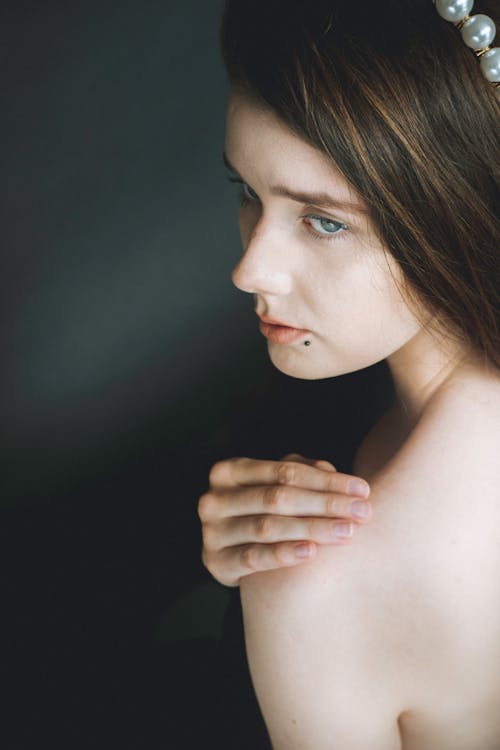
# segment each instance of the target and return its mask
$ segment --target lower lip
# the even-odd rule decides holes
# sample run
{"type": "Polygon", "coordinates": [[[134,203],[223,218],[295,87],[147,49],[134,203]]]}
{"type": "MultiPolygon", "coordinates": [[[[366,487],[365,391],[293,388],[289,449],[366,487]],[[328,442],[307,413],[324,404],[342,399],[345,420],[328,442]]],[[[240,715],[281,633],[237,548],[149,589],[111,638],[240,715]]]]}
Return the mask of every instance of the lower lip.
{"type": "Polygon", "coordinates": [[[259,324],[259,330],[263,335],[274,343],[285,344],[292,343],[304,337],[309,331],[289,327],[270,324],[261,321],[259,324]]]}

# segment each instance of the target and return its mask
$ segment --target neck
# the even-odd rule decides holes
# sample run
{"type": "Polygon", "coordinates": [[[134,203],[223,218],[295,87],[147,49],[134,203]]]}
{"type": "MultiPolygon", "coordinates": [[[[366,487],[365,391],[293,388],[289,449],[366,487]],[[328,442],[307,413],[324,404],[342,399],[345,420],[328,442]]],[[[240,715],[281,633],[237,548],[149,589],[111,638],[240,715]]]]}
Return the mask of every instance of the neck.
{"type": "Polygon", "coordinates": [[[424,411],[436,395],[462,375],[465,370],[471,367],[481,367],[478,358],[457,344],[453,344],[450,339],[439,339],[422,329],[406,344],[387,358],[393,380],[395,393],[393,412],[403,425],[410,430],[417,424],[424,411]]]}

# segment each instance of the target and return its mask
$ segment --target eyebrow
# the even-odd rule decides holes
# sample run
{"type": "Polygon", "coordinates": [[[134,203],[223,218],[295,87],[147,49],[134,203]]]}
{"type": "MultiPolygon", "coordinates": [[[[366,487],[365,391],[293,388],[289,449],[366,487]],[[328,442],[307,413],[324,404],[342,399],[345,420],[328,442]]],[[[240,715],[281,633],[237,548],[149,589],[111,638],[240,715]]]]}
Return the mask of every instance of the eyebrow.
{"type": "MultiPolygon", "coordinates": [[[[293,191],[282,185],[275,185],[270,188],[270,194],[277,196],[286,197],[300,203],[312,204],[325,209],[331,208],[363,214],[368,214],[370,210],[357,203],[337,199],[324,192],[293,191]]],[[[224,150],[222,156],[225,166],[236,175],[241,178],[240,174],[230,162],[224,150]]]]}

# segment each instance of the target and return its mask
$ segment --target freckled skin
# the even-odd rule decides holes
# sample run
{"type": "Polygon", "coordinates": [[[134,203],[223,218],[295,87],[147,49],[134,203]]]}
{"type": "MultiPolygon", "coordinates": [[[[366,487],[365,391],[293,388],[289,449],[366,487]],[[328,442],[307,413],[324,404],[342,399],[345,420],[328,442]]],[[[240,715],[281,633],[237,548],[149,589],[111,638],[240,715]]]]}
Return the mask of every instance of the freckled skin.
{"type": "MultiPolygon", "coordinates": [[[[237,90],[231,89],[228,100],[225,153],[250,189],[247,194],[257,198],[239,209],[239,222],[243,254],[231,275],[237,288],[254,296],[254,308],[261,314],[276,318],[311,333],[304,337],[312,343],[305,347],[303,340],[286,346],[268,341],[269,355],[274,365],[285,374],[302,379],[320,379],[358,371],[386,358],[393,378],[400,415],[413,426],[433,393],[448,378],[465,354],[449,341],[438,339],[423,329],[396,287],[404,282],[401,270],[381,244],[367,215],[320,209],[270,194],[270,186],[277,182],[298,190],[323,191],[340,199],[364,203],[325,155],[289,131],[270,110],[262,110],[237,90]],[[339,232],[335,239],[315,239],[304,216],[310,213],[341,222],[349,226],[349,232],[339,232]]],[[[332,226],[315,222],[313,228],[327,237],[332,226]]],[[[419,312],[426,323],[433,317],[422,307],[419,312]]]]}
{"type": "MultiPolygon", "coordinates": [[[[401,272],[379,242],[367,217],[322,210],[270,194],[270,187],[278,182],[296,190],[323,191],[343,199],[362,201],[324,155],[288,131],[271,112],[260,109],[234,89],[229,95],[225,153],[258,199],[240,208],[239,221],[243,253],[231,276],[237,289],[253,295],[256,312],[307,331],[312,345],[267,343],[269,355],[276,368],[293,377],[313,380],[353,372],[386,359],[395,384],[395,404],[363,442],[355,461],[355,476],[369,478],[374,516],[346,546],[319,545],[315,559],[299,566],[254,573],[241,578],[240,588],[248,662],[255,690],[275,750],[489,750],[500,748],[500,586],[500,463],[500,375],[488,371],[473,355],[423,328],[400,295],[395,279],[402,283],[401,272]],[[350,232],[330,242],[313,239],[303,219],[308,212],[348,224],[350,232]]],[[[431,314],[421,308],[419,318],[431,323],[431,314]]]]}

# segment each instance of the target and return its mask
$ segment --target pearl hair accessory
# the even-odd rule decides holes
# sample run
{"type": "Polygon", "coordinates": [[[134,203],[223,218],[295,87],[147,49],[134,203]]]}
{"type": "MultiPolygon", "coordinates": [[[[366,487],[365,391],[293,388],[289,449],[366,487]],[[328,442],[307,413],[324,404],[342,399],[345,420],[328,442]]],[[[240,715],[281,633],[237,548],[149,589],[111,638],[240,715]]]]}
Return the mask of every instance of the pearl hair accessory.
{"type": "Polygon", "coordinates": [[[473,50],[475,54],[480,60],[480,67],[484,77],[494,86],[496,99],[500,102],[500,47],[490,47],[496,35],[496,26],[493,20],[485,14],[469,15],[475,0],[433,0],[438,14],[445,20],[453,23],[458,29],[466,45],[473,50]]]}

